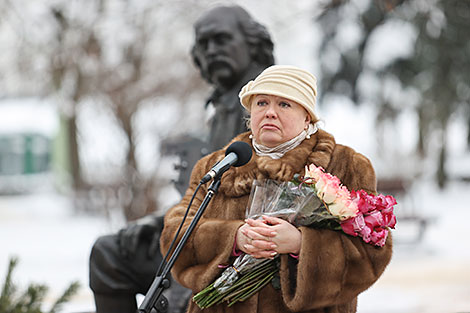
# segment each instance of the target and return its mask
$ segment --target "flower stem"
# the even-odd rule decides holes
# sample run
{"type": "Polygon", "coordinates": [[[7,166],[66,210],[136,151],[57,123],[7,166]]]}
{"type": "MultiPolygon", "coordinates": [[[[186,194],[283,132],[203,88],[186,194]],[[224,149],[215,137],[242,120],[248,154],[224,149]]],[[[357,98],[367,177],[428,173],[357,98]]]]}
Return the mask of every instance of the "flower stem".
{"type": "Polygon", "coordinates": [[[271,272],[268,276],[265,277],[254,286],[254,288],[244,288],[243,291],[248,290],[247,292],[239,294],[237,297],[235,297],[229,301],[228,305],[229,307],[236,303],[240,301],[244,301],[250,297],[261,289],[267,284],[271,281],[275,274],[275,272],[271,272]]]}
{"type": "Polygon", "coordinates": [[[251,270],[252,271],[242,275],[230,286],[224,286],[223,292],[218,288],[214,287],[214,282],[193,297],[193,301],[202,309],[225,302],[230,306],[239,301],[243,301],[258,291],[271,281],[278,270],[275,259],[261,264],[251,270]]]}

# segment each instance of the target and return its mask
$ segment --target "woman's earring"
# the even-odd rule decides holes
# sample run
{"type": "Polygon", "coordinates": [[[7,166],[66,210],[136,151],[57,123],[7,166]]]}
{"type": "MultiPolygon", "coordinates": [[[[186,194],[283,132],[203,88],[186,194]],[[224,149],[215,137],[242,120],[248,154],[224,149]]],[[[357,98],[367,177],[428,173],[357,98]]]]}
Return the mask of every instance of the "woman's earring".
{"type": "Polygon", "coordinates": [[[308,133],[306,136],[306,139],[310,139],[311,137],[308,133]]]}
{"type": "Polygon", "coordinates": [[[253,135],[251,133],[249,136],[249,139],[252,139],[253,137],[253,135]]]}

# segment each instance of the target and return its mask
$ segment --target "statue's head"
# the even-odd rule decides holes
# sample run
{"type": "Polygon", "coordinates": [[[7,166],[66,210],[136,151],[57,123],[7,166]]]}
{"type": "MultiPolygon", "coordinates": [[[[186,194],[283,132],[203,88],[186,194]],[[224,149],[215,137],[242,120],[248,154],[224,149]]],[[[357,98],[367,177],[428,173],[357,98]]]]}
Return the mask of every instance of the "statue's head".
{"type": "Polygon", "coordinates": [[[210,10],[201,16],[194,25],[195,33],[195,43],[191,52],[194,62],[200,70],[202,77],[212,84],[226,88],[230,88],[243,77],[250,67],[256,64],[265,67],[274,64],[273,45],[270,35],[265,27],[254,20],[245,9],[239,6],[220,6],[210,10]]]}

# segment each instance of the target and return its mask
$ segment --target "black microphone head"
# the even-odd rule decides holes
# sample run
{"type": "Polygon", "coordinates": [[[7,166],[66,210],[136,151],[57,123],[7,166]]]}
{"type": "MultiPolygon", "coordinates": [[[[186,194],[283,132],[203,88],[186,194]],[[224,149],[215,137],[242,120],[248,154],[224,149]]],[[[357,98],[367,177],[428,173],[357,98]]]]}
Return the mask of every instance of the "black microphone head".
{"type": "Polygon", "coordinates": [[[237,155],[237,160],[233,165],[234,167],[238,167],[244,165],[249,162],[252,156],[252,151],[251,147],[248,143],[240,141],[235,141],[237,142],[232,143],[226,150],[225,156],[226,155],[233,152],[237,155]]]}

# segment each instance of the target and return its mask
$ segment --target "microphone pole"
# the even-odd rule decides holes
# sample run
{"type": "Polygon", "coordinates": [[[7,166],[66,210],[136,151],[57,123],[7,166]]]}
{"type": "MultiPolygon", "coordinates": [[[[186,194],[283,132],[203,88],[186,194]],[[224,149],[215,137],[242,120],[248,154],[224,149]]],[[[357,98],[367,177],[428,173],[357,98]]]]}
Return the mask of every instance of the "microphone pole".
{"type": "MultiPolygon", "coordinates": [[[[170,282],[167,276],[170,272],[176,260],[180,254],[189,237],[196,226],[210,201],[217,192],[220,186],[220,180],[222,175],[216,175],[210,186],[206,195],[189,226],[186,230],[161,273],[157,273],[155,278],[138,310],[139,313],[149,313],[154,307],[158,313],[165,313],[168,307],[168,301],[162,296],[163,290],[169,288],[170,282]]],[[[165,263],[165,260],[161,261],[165,263]]]]}

